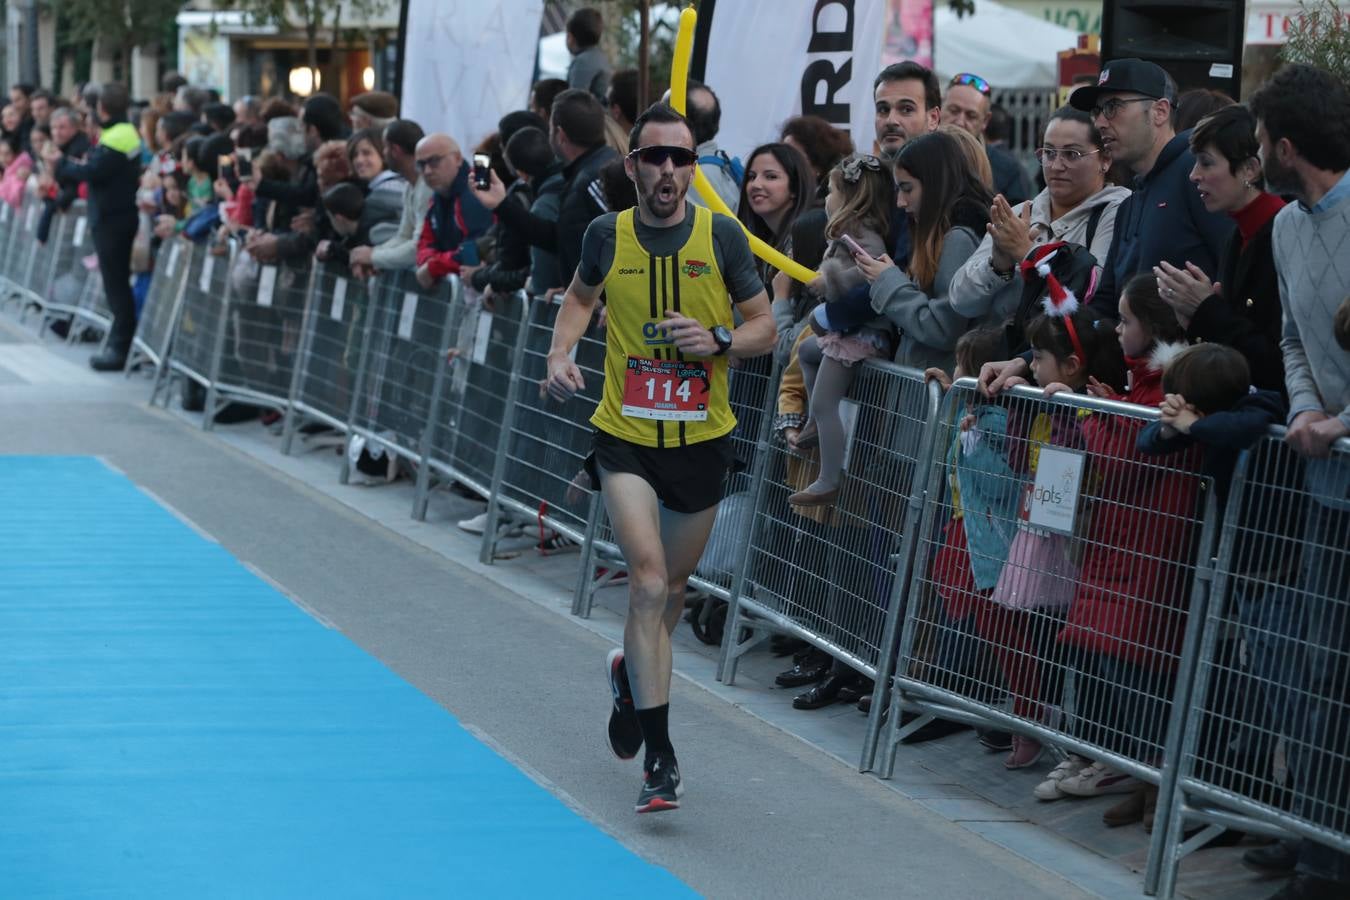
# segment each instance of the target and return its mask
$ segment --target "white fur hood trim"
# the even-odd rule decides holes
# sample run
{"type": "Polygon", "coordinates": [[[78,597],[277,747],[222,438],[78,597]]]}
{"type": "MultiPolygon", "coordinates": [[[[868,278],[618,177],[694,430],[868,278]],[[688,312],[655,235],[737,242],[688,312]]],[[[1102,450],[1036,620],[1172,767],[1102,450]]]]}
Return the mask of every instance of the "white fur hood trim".
{"type": "Polygon", "coordinates": [[[1149,368],[1160,372],[1183,351],[1187,348],[1188,344],[1182,343],[1158,342],[1149,355],[1149,368]]]}

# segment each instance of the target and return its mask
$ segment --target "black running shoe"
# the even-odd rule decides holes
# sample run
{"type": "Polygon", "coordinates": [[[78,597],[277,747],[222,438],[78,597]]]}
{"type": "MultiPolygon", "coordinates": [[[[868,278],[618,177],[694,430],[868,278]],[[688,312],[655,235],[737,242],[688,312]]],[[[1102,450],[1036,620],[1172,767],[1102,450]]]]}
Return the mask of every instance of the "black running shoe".
{"type": "Polygon", "coordinates": [[[622,761],[635,758],[643,743],[643,739],[625,667],[623,649],[615,648],[608,654],[606,671],[613,698],[608,724],[608,738],[613,754],[622,761]]]}
{"type": "Polygon", "coordinates": [[[643,813],[679,809],[679,799],[683,792],[683,787],[677,763],[673,755],[661,754],[649,759],[646,766],[645,779],[635,809],[636,813],[643,813]]]}

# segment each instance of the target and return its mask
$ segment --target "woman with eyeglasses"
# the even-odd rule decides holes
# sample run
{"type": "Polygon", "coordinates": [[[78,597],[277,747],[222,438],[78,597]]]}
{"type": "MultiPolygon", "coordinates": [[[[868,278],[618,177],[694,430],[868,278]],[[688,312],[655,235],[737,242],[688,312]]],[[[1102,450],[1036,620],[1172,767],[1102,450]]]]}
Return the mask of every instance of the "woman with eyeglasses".
{"type": "Polygon", "coordinates": [[[1030,201],[1013,207],[1000,195],[993,200],[987,232],[979,246],[952,279],[950,294],[952,308],[962,316],[991,324],[1014,318],[1022,297],[1022,279],[1018,277],[1018,266],[1036,246],[1056,240],[1086,246],[1100,265],[1104,264],[1111,244],[1117,208],[1131,191],[1104,182],[1112,161],[1104,152],[1102,139],[1089,114],[1066,106],[1055,112],[1047,124],[1041,147],[1036,151],[1048,186],[1030,201]]]}
{"type": "Polygon", "coordinates": [[[1243,106],[1227,106],[1201,120],[1190,134],[1190,147],[1196,158],[1190,176],[1207,211],[1225,213],[1237,223],[1220,259],[1213,283],[1198,266],[1188,263],[1182,269],[1163,260],[1154,270],[1163,300],[1170,305],[1186,330],[1188,342],[1220,343],[1237,349],[1248,361],[1255,388],[1286,392],[1281,348],[1282,313],[1272,247],[1273,220],[1285,202],[1265,189],[1253,115],[1243,106]]]}

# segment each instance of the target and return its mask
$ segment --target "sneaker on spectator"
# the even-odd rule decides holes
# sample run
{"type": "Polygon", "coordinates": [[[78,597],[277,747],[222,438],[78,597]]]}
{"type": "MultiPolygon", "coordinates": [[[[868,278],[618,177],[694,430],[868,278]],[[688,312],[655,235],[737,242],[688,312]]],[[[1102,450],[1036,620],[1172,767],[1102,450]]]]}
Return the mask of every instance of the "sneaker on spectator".
{"type": "Polygon", "coordinates": [[[1118,771],[1103,763],[1093,763],[1074,775],[1064,778],[1059,784],[1059,788],[1064,794],[1081,797],[1090,797],[1117,794],[1130,793],[1139,787],[1139,781],[1126,773],[1118,771]]]}
{"type": "Polygon", "coordinates": [[[580,545],[576,542],[558,532],[550,529],[543,533],[540,540],[536,545],[536,550],[541,554],[546,556],[564,552],[576,551],[580,550],[580,545]]]}
{"type": "Polygon", "coordinates": [[[469,533],[479,535],[483,534],[486,527],[488,514],[485,509],[485,511],[471,518],[457,522],[457,527],[469,533]]]}
{"type": "Polygon", "coordinates": [[[1060,788],[1062,781],[1069,777],[1078,775],[1083,769],[1089,766],[1089,761],[1082,757],[1071,753],[1066,759],[1059,763],[1033,791],[1035,798],[1044,801],[1051,801],[1061,799],[1067,795],[1060,788]]]}

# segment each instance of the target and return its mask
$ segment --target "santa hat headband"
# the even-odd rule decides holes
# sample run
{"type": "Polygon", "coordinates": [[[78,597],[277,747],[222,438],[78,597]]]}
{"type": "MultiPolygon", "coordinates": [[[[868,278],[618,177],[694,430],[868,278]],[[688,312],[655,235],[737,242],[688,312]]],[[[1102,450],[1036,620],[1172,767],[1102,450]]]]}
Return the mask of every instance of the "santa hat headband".
{"type": "Polygon", "coordinates": [[[1074,292],[1063,285],[1053,271],[1052,261],[1066,245],[1062,241],[1036,247],[1020,266],[1024,280],[1030,280],[1034,275],[1043,278],[1048,294],[1043,298],[1042,305],[1047,316],[1062,319],[1072,345],[1080,360],[1086,365],[1087,358],[1073,322],[1073,314],[1079,309],[1079,301],[1074,292]]]}

